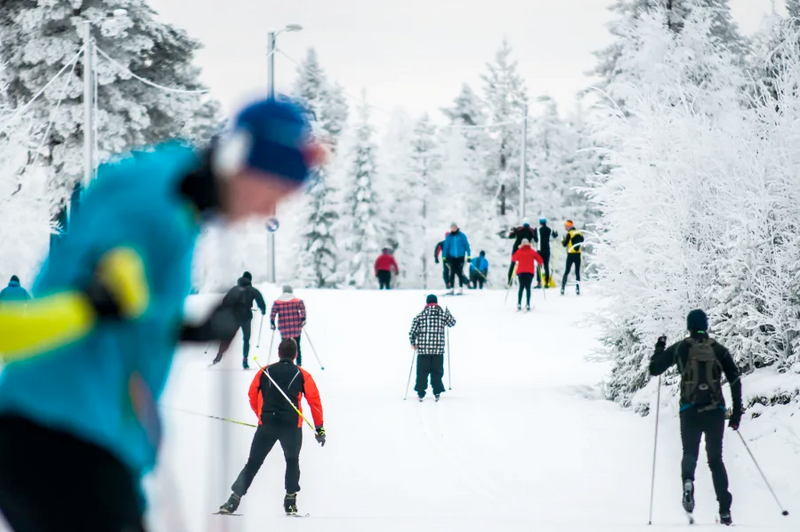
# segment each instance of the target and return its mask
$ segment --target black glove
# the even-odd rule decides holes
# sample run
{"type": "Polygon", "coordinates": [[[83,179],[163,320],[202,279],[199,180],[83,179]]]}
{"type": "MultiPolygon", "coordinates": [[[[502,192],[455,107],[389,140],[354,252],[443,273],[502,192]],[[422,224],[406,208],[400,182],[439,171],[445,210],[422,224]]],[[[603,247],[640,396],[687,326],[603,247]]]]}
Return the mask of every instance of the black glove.
{"type": "Polygon", "coordinates": [[[275,323],[271,323],[270,326],[271,330],[276,330],[276,327],[275,323]]]}
{"type": "Polygon", "coordinates": [[[552,237],[555,239],[559,238],[558,237],[558,233],[557,231],[553,231],[552,233],[552,237]]]}
{"type": "Polygon", "coordinates": [[[234,314],[232,306],[223,306],[221,303],[201,325],[183,324],[181,331],[181,341],[202,343],[232,339],[236,333],[240,325],[234,314]]]}
{"type": "Polygon", "coordinates": [[[665,335],[663,335],[658,338],[656,345],[656,350],[661,351],[665,350],[666,348],[666,343],[667,339],[665,335]]]}
{"type": "Polygon", "coordinates": [[[742,416],[742,412],[740,407],[734,407],[731,416],[729,420],[729,427],[734,430],[738,430],[740,425],[742,416]]]}
{"type": "Polygon", "coordinates": [[[326,435],[325,430],[323,426],[320,426],[316,428],[315,440],[319,443],[323,448],[326,442],[326,435]]]}
{"type": "Polygon", "coordinates": [[[438,264],[439,264],[440,260],[439,262],[438,256],[436,259],[435,257],[435,263],[438,264]]]}

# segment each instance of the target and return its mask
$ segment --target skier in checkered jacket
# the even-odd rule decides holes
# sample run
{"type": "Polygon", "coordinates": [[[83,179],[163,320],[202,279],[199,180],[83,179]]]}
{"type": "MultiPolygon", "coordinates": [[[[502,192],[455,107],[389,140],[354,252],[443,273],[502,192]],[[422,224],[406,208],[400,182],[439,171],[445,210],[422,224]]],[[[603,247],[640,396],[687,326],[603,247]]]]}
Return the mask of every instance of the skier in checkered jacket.
{"type": "Polygon", "coordinates": [[[276,330],[276,317],[277,319],[277,328],[281,335],[282,339],[293,338],[297,345],[297,349],[296,366],[302,366],[301,350],[300,348],[301,334],[306,322],[306,309],[303,301],[295,296],[291,286],[285,285],[283,288],[283,294],[274,302],[271,310],[270,321],[272,330],[276,330]]]}
{"type": "Polygon", "coordinates": [[[414,318],[409,335],[411,345],[417,352],[417,376],[415,389],[421,402],[424,398],[428,385],[428,375],[437,402],[444,389],[442,380],[444,373],[445,327],[453,327],[457,322],[449,311],[440,307],[436,296],[432,294],[427,297],[427,303],[425,309],[414,318]]]}

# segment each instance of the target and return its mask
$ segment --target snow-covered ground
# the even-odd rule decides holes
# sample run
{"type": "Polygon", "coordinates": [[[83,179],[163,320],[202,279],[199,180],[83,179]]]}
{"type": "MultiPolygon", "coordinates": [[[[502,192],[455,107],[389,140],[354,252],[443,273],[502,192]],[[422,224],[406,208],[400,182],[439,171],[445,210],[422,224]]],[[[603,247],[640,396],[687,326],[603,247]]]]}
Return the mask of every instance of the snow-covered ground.
{"type": "MultiPolygon", "coordinates": [[[[559,297],[555,291],[534,294],[536,309],[530,314],[516,314],[511,301],[504,307],[503,292],[489,291],[441,299],[459,321],[451,332],[453,385],[440,402],[403,400],[412,354],[406,337],[412,317],[424,307],[424,293],[417,291],[297,291],[309,308],[308,330],[326,369],[321,371],[306,341],[304,345],[305,367],[314,375],[322,394],[329,443],[320,449],[307,429],[301,463],[300,511],[312,513],[308,519],[289,519],[282,514],[283,458],[278,447],[270,454],[240,508],[245,517],[210,516],[227,497],[230,486],[247,457],[253,429],[188,414],[177,409],[224,416],[218,392],[224,378],[229,380],[233,392],[229,417],[256,423],[247,401],[247,388],[255,373],[241,371],[238,339],[221,368],[207,369],[213,353],[191,348],[180,352],[164,404],[168,434],[157,486],[160,500],[153,512],[160,530],[256,530],[395,531],[635,531],[647,528],[654,417],[642,418],[602,399],[599,388],[608,366],[584,360],[595,346],[596,332],[580,323],[600,302],[590,295],[559,297]],[[225,429],[231,437],[227,478],[221,478],[220,433],[225,429]]],[[[784,504],[792,511],[800,495],[796,473],[800,468],[800,428],[795,405],[774,408],[759,420],[743,422],[742,430],[784,504]]],[[[760,530],[798,530],[800,520],[794,515],[783,518],[737,437],[728,431],[725,452],[734,498],[733,516],[737,524],[760,530]]],[[[680,445],[676,412],[669,407],[661,418],[654,523],[661,530],[683,529],[685,523],[680,504],[680,445]]],[[[716,502],[704,458],[698,468],[696,516],[700,525],[715,523],[716,502]]],[[[252,351],[266,360],[270,333],[265,327],[260,348],[252,351]]],[[[209,305],[208,296],[197,297],[189,303],[194,309],[209,305]]],[[[264,289],[268,301],[278,295],[274,289],[264,289]]]]}

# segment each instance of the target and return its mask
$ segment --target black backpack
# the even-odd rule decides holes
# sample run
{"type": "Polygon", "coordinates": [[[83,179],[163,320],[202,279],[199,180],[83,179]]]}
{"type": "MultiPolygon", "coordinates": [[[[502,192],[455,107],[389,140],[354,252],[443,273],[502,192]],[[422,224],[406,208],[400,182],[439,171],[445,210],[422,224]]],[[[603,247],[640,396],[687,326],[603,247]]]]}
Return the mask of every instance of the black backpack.
{"type": "Polygon", "coordinates": [[[237,313],[241,313],[244,311],[250,310],[251,301],[249,297],[249,292],[248,287],[244,287],[237,285],[230,289],[224,297],[222,302],[224,306],[233,308],[237,313]]]}
{"type": "Polygon", "coordinates": [[[693,404],[700,412],[718,408],[722,403],[723,399],[721,381],[723,371],[722,365],[714,350],[714,340],[707,338],[700,339],[688,338],[684,341],[689,349],[685,365],[681,370],[681,404],[693,404]]]}

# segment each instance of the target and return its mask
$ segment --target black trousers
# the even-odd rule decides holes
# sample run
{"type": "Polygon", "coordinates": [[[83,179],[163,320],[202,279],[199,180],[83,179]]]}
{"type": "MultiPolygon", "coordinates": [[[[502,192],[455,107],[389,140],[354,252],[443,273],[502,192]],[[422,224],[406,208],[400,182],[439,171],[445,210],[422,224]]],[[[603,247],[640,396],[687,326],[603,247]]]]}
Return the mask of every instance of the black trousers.
{"type": "Polygon", "coordinates": [[[728,476],[722,459],[723,441],[725,422],[725,411],[718,409],[699,413],[694,407],[680,413],[681,436],[683,448],[682,471],[682,479],[694,480],[696,467],[698,461],[701,436],[705,434],[706,452],[718,503],[721,511],[730,510],[732,497],[728,490],[728,476]]]}
{"type": "Polygon", "coordinates": [[[449,270],[448,288],[455,288],[455,279],[459,278],[459,286],[463,287],[465,283],[465,278],[463,273],[464,261],[465,263],[464,257],[460,257],[456,258],[448,258],[447,263],[449,270]]]}
{"type": "Polygon", "coordinates": [[[301,335],[296,336],[298,337],[293,337],[297,345],[297,356],[295,360],[296,365],[301,366],[302,366],[301,340],[301,335]]]}
{"type": "Polygon", "coordinates": [[[428,386],[428,379],[430,375],[430,383],[435,395],[441,394],[445,389],[443,384],[444,368],[444,355],[417,355],[417,375],[415,389],[419,397],[424,397],[428,386]]]}
{"type": "MultiPolygon", "coordinates": [[[[243,333],[243,360],[248,360],[252,327],[252,318],[240,322],[240,327],[243,333]]],[[[216,362],[221,361],[225,353],[229,349],[235,335],[227,340],[221,342],[218,352],[214,360],[216,362]]]]}
{"type": "Polygon", "coordinates": [[[521,273],[517,275],[519,280],[518,301],[518,306],[521,305],[523,291],[527,291],[527,298],[526,296],[527,305],[530,306],[531,294],[531,288],[534,274],[528,273],[521,273]]]}
{"type": "MultiPolygon", "coordinates": [[[[550,268],[549,264],[550,258],[550,249],[546,249],[539,251],[539,253],[543,260],[543,266],[538,269],[544,268],[545,287],[549,286],[550,282],[550,268]]],[[[541,285],[541,275],[537,275],[537,286],[541,285]]]]}
{"type": "Polygon", "coordinates": [[[567,255],[566,267],[562,282],[562,289],[566,287],[568,277],[573,265],[575,266],[575,272],[576,280],[579,284],[580,282],[581,258],[581,254],[577,253],[573,253],[567,255]]]}
{"type": "Polygon", "coordinates": [[[101,532],[144,532],[142,503],[133,475],[118,459],[105,450],[66,433],[46,428],[20,417],[0,416],[0,509],[13,530],[19,532],[64,531],[101,532]]]}
{"type": "Polygon", "coordinates": [[[476,271],[470,271],[470,279],[473,288],[477,288],[484,289],[485,277],[476,271]]]}
{"type": "Polygon", "coordinates": [[[262,414],[262,424],[257,429],[252,442],[249,456],[245,466],[232,486],[232,491],[241,497],[245,495],[268,454],[277,442],[281,444],[286,462],[285,481],[285,488],[288,493],[295,493],[300,491],[299,480],[300,476],[299,457],[302,444],[302,428],[295,425],[288,425],[280,423],[272,419],[266,418],[267,414],[262,414]]]}
{"type": "Polygon", "coordinates": [[[514,274],[515,262],[512,262],[509,267],[508,274],[508,286],[511,286],[513,279],[514,274]]]}
{"type": "Polygon", "coordinates": [[[391,271],[386,271],[380,270],[382,271],[378,271],[377,276],[379,283],[379,289],[384,290],[382,289],[387,289],[387,290],[391,289],[391,271]]]}
{"type": "Polygon", "coordinates": [[[449,281],[450,269],[447,264],[446,261],[443,261],[443,278],[445,285],[446,288],[449,288],[449,281]]]}

